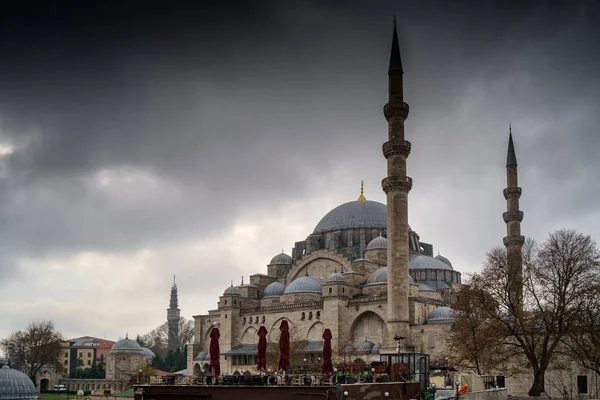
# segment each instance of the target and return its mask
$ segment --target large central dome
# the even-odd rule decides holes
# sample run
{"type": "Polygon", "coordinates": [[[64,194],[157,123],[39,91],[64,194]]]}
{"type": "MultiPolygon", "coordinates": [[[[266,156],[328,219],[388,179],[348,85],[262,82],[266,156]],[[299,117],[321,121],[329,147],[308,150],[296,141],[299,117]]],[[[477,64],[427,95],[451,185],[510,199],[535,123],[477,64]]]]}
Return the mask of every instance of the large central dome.
{"type": "Polygon", "coordinates": [[[386,229],[387,223],[387,209],[386,205],[378,202],[365,200],[358,200],[343,204],[333,209],[323,217],[314,229],[314,234],[354,228],[371,228],[386,229]]]}

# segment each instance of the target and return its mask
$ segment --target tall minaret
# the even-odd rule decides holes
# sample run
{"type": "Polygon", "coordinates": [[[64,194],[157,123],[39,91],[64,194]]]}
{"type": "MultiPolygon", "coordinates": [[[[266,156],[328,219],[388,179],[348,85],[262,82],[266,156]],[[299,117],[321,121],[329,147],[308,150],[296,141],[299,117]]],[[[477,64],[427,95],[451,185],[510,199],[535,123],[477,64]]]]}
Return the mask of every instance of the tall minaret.
{"type": "Polygon", "coordinates": [[[525,239],[521,234],[521,229],[520,225],[523,218],[523,212],[519,210],[519,201],[522,191],[518,184],[517,161],[513,142],[511,126],[509,124],[509,139],[506,168],[507,168],[507,187],[504,191],[504,196],[507,201],[507,211],[502,215],[507,226],[507,236],[503,239],[504,244],[507,248],[507,260],[509,283],[509,290],[512,295],[510,299],[514,306],[520,308],[522,296],[522,248],[525,239]]]}
{"type": "Polygon", "coordinates": [[[383,144],[383,153],[387,161],[387,176],[382,182],[383,189],[387,196],[387,222],[388,302],[387,331],[386,342],[382,351],[394,353],[398,350],[407,349],[410,345],[409,310],[408,304],[409,290],[409,279],[408,264],[409,260],[408,231],[408,194],[412,186],[412,179],[406,175],[406,161],[411,149],[411,143],[405,140],[404,127],[404,122],[408,115],[409,107],[404,101],[403,94],[403,71],[396,27],[396,21],[394,16],[394,27],[388,75],[389,79],[389,101],[384,107],[384,114],[388,124],[389,141],[383,144]],[[403,338],[396,342],[394,336],[403,338]]]}
{"type": "Polygon", "coordinates": [[[174,275],[173,284],[171,289],[170,300],[170,306],[167,310],[168,334],[168,350],[175,350],[179,345],[178,334],[179,336],[179,328],[180,310],[178,307],[178,300],[177,287],[175,281],[175,277],[174,275]]]}

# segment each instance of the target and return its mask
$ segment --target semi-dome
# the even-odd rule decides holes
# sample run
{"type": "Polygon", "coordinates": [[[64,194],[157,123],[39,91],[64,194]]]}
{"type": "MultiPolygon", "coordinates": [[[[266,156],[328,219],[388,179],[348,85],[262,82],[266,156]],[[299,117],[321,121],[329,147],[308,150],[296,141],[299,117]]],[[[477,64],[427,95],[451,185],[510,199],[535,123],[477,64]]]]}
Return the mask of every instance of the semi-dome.
{"type": "Polygon", "coordinates": [[[12,400],[31,399],[37,399],[38,397],[34,384],[30,378],[25,374],[6,365],[0,368],[0,399],[12,400]]]}
{"type": "Polygon", "coordinates": [[[230,287],[226,288],[223,294],[223,295],[234,296],[240,296],[240,290],[239,286],[235,286],[231,285],[230,287]]]}
{"type": "Polygon", "coordinates": [[[387,225],[387,205],[378,202],[365,200],[358,200],[345,203],[335,208],[326,214],[319,222],[314,230],[314,234],[345,229],[358,228],[369,228],[386,229],[387,225]]]}
{"type": "Polygon", "coordinates": [[[283,252],[279,254],[278,254],[272,258],[269,265],[282,264],[286,265],[290,265],[294,263],[292,257],[283,252]]]}
{"type": "Polygon", "coordinates": [[[326,281],[327,283],[340,282],[345,282],[345,278],[343,274],[338,272],[334,272],[327,277],[326,281]]]}
{"type": "Polygon", "coordinates": [[[367,252],[368,250],[383,249],[387,249],[387,239],[384,237],[380,235],[374,239],[369,242],[366,248],[367,252]]]}
{"type": "Polygon", "coordinates": [[[451,270],[452,268],[451,266],[436,258],[425,255],[418,255],[409,260],[409,269],[436,269],[451,270]]]}
{"type": "Polygon", "coordinates": [[[344,346],[343,352],[346,353],[352,353],[354,350],[353,346],[349,345],[345,347],[344,346]]]}
{"type": "Polygon", "coordinates": [[[435,292],[436,290],[432,288],[432,287],[428,285],[423,283],[419,283],[418,285],[419,287],[419,291],[428,292],[435,292]]]}
{"type": "Polygon", "coordinates": [[[155,356],[155,354],[148,348],[143,347],[142,349],[144,353],[145,358],[152,360],[155,356]]]}
{"type": "Polygon", "coordinates": [[[270,298],[277,297],[281,296],[284,292],[286,287],[285,285],[279,282],[274,282],[270,284],[264,289],[263,296],[263,298],[270,298]]]}
{"type": "Polygon", "coordinates": [[[360,342],[357,346],[356,351],[359,352],[371,352],[373,348],[375,345],[373,342],[367,340],[360,342]]]}
{"type": "Polygon", "coordinates": [[[442,306],[438,307],[430,313],[427,319],[427,324],[444,323],[451,322],[453,319],[453,311],[450,307],[442,306]]]}
{"type": "Polygon", "coordinates": [[[379,343],[378,343],[374,345],[371,351],[372,354],[380,354],[380,352],[382,345],[379,343]]]}
{"type": "Polygon", "coordinates": [[[285,289],[284,294],[297,293],[322,293],[322,285],[319,279],[308,276],[303,276],[291,282],[285,289]]]}
{"type": "Polygon", "coordinates": [[[127,337],[118,341],[112,346],[111,351],[114,350],[142,350],[142,347],[134,340],[130,339],[126,336],[127,337]]]}
{"type": "Polygon", "coordinates": [[[453,267],[450,261],[445,257],[439,254],[435,257],[434,258],[443,262],[449,266],[450,268],[454,268],[453,267]]]}
{"type": "MultiPolygon", "coordinates": [[[[386,266],[387,267],[382,267],[377,270],[370,275],[366,282],[366,285],[378,285],[387,284],[387,277],[388,267],[386,266]]],[[[409,280],[409,284],[415,284],[413,279],[409,274],[408,278],[409,280]]]]}

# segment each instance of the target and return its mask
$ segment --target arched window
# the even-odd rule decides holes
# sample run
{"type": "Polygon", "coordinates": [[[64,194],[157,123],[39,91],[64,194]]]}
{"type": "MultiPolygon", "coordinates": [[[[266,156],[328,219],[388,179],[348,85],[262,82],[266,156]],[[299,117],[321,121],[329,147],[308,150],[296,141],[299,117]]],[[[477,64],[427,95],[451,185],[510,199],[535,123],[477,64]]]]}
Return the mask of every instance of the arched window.
{"type": "Polygon", "coordinates": [[[329,294],[333,293],[332,292],[332,288],[330,286],[328,289],[329,294]]]}
{"type": "Polygon", "coordinates": [[[304,320],[305,318],[305,314],[303,311],[301,314],[301,320],[304,320]]]}
{"type": "Polygon", "coordinates": [[[264,324],[266,320],[266,317],[264,316],[262,316],[262,323],[264,324]]]}
{"type": "Polygon", "coordinates": [[[435,271],[431,271],[431,280],[437,280],[437,272],[435,271]]]}
{"type": "Polygon", "coordinates": [[[312,320],[313,316],[313,313],[311,312],[309,312],[309,320],[312,320]]]}
{"type": "Polygon", "coordinates": [[[246,324],[247,320],[246,322],[246,317],[244,317],[243,320],[243,324],[246,324]]]}
{"type": "Polygon", "coordinates": [[[317,319],[320,319],[320,311],[317,311],[316,316],[317,319]]]}
{"type": "Polygon", "coordinates": [[[421,271],[421,272],[420,276],[421,274],[420,280],[425,281],[427,280],[426,273],[425,271],[421,271]]]}
{"type": "Polygon", "coordinates": [[[259,318],[257,315],[255,318],[255,323],[259,323],[259,318]]]}
{"type": "Polygon", "coordinates": [[[227,300],[225,300],[224,303],[224,305],[227,305],[227,300]]]}
{"type": "Polygon", "coordinates": [[[342,288],[342,293],[345,293],[345,288],[342,288]]]}

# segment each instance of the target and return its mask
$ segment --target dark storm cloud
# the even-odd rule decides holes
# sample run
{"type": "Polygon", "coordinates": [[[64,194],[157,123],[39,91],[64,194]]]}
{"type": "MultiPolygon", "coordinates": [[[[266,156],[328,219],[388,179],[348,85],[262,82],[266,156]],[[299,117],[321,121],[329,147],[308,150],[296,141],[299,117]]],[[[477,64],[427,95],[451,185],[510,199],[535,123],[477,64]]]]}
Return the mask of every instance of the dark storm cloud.
{"type": "MultiPolygon", "coordinates": [[[[24,257],[42,259],[92,251],[119,254],[181,241],[227,236],[238,220],[261,222],[261,216],[280,213],[285,203],[332,197],[349,200],[361,178],[372,188],[367,197],[384,201],[378,183],[386,171],[381,149],[388,128],[380,110],[387,99],[387,71],[393,11],[397,14],[405,76],[405,97],[411,108],[406,137],[414,144],[407,168],[415,183],[411,196],[411,225],[427,240],[469,269],[478,267],[486,250],[501,241],[507,124],[513,122],[523,190],[524,234],[541,238],[558,223],[582,224],[595,211],[600,189],[593,178],[598,168],[599,58],[595,49],[598,36],[598,5],[591,2],[426,1],[418,2],[307,1],[202,3],[113,1],[109,2],[12,2],[0,14],[0,146],[12,146],[12,153],[0,159],[0,275],[5,285],[24,257]]],[[[222,256],[214,277],[227,280],[246,271],[234,258],[222,256]]],[[[215,266],[169,253],[190,279],[215,266]]],[[[315,224],[327,210],[306,210],[307,223],[315,224]]],[[[196,311],[213,306],[214,295],[196,311]]],[[[275,232],[272,239],[277,251],[281,245],[275,232]]]]}

